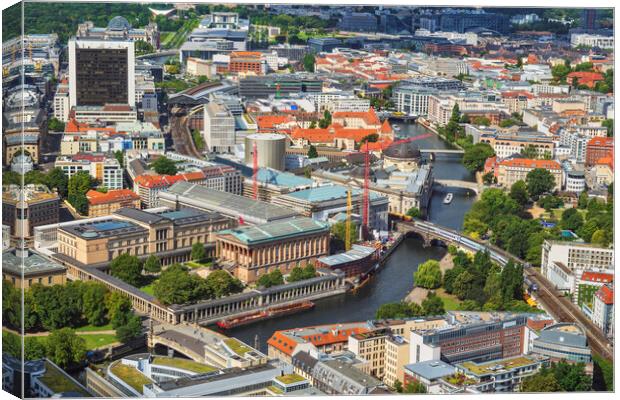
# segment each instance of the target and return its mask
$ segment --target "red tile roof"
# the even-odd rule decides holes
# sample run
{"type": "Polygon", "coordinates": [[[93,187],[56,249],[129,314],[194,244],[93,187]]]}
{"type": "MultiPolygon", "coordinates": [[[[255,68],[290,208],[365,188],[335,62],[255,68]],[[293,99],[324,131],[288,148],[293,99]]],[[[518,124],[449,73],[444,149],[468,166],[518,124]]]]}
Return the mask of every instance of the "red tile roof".
{"type": "Polygon", "coordinates": [[[136,177],[134,181],[135,184],[148,188],[157,188],[168,187],[175,183],[179,181],[188,181],[188,182],[201,180],[205,178],[205,174],[202,172],[190,172],[192,173],[178,174],[173,176],[169,175],[141,175],[136,177]]]}
{"type": "Polygon", "coordinates": [[[606,285],[603,285],[595,294],[604,304],[609,305],[613,305],[614,303],[613,293],[613,289],[606,285]]]}
{"type": "Polygon", "coordinates": [[[268,341],[267,340],[268,345],[272,346],[284,353],[291,356],[297,344],[304,342],[311,342],[315,347],[320,347],[332,344],[349,342],[348,341],[349,336],[356,334],[366,333],[370,330],[366,328],[357,327],[345,329],[339,329],[334,325],[334,329],[330,329],[324,333],[318,333],[314,332],[311,334],[303,335],[303,333],[295,332],[298,338],[303,340],[298,341],[290,337],[290,336],[293,331],[276,331],[268,341]]]}
{"type": "Polygon", "coordinates": [[[603,273],[590,271],[586,271],[581,275],[581,280],[593,282],[611,283],[614,279],[614,275],[613,274],[603,273]]]}
{"type": "Polygon", "coordinates": [[[587,146],[603,146],[613,148],[614,144],[614,138],[612,137],[594,137],[588,141],[587,146]]]}
{"type": "Polygon", "coordinates": [[[332,116],[332,120],[333,119],[356,118],[363,119],[367,125],[380,125],[381,123],[373,107],[371,107],[368,111],[364,112],[334,112],[332,116]]]}
{"type": "Polygon", "coordinates": [[[500,166],[518,167],[529,168],[539,168],[551,170],[559,170],[562,168],[558,162],[551,160],[528,159],[518,158],[506,160],[499,162],[500,166]]]}
{"type": "Polygon", "coordinates": [[[136,193],[131,190],[127,189],[120,189],[118,190],[111,190],[106,193],[102,193],[95,190],[89,190],[86,194],[88,201],[89,205],[94,205],[111,203],[129,200],[139,200],[140,198],[136,193]]]}

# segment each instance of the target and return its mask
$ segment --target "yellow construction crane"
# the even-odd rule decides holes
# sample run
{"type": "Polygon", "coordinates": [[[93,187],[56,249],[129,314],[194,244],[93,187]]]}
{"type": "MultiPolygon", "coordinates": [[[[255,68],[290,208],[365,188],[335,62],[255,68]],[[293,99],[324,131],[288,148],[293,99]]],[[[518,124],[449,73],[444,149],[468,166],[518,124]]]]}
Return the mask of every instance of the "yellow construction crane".
{"type": "Polygon", "coordinates": [[[347,192],[347,202],[346,217],[345,242],[345,251],[349,251],[351,247],[351,220],[352,204],[351,191],[350,188],[347,192]]]}

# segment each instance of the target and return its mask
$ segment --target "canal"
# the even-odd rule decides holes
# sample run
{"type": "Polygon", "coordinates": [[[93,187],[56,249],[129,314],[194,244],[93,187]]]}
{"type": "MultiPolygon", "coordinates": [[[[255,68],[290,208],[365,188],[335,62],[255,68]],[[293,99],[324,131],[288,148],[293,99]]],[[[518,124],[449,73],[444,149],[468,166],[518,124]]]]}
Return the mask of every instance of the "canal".
{"type": "MultiPolygon", "coordinates": [[[[378,307],[382,304],[401,301],[413,287],[413,275],[419,264],[429,259],[441,259],[447,250],[437,247],[423,248],[421,238],[407,238],[392,255],[378,274],[374,276],[370,282],[356,292],[316,301],[316,306],[313,310],[281,318],[268,320],[222,332],[229,336],[233,336],[253,346],[257,334],[260,350],[267,352],[267,341],[274,331],[291,328],[340,322],[365,321],[373,318],[378,307]]],[[[432,222],[455,229],[462,228],[463,217],[475,200],[475,196],[468,195],[463,191],[455,190],[453,202],[447,206],[442,203],[447,191],[435,191],[429,209],[429,218],[432,222]]],[[[433,164],[433,172],[436,179],[474,180],[474,176],[461,165],[461,155],[439,155],[433,164]]],[[[414,142],[422,149],[448,149],[454,147],[436,136],[414,142]]],[[[398,134],[401,138],[420,135],[429,132],[420,125],[395,122],[401,129],[398,134]]]]}

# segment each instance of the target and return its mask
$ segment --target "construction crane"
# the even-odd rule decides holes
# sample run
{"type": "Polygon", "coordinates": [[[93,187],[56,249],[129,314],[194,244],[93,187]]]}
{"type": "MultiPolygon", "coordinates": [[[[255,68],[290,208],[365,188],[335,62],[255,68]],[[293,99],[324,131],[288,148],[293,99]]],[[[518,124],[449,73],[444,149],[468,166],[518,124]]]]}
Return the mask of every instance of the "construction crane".
{"type": "Polygon", "coordinates": [[[258,165],[257,148],[257,144],[255,141],[253,144],[253,195],[255,200],[258,200],[258,165]]]}
{"type": "MultiPolygon", "coordinates": [[[[364,163],[363,201],[362,202],[362,236],[365,240],[369,231],[369,191],[370,169],[370,157],[368,145],[368,141],[366,141],[364,163]]],[[[433,133],[429,133],[395,141],[390,146],[403,144],[432,137],[433,133]]]]}
{"type": "Polygon", "coordinates": [[[347,201],[346,218],[345,241],[345,251],[349,251],[351,247],[351,223],[352,203],[352,199],[351,188],[347,192],[347,201]]]}

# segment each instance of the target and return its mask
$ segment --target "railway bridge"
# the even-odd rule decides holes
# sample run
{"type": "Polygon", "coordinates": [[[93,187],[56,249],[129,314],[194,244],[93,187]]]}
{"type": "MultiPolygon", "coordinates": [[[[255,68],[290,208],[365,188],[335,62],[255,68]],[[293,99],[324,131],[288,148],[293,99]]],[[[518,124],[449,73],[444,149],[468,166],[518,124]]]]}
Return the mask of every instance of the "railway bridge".
{"type": "Polygon", "coordinates": [[[425,246],[430,246],[434,240],[453,245],[473,252],[488,251],[492,260],[498,263],[502,267],[512,260],[525,266],[523,270],[524,276],[538,285],[537,300],[550,315],[559,322],[567,322],[579,325],[587,335],[588,341],[593,353],[599,355],[608,360],[613,360],[613,345],[601,330],[571,301],[556,290],[553,284],[546,279],[536,268],[528,267],[526,262],[495,246],[481,241],[472,239],[454,230],[428,222],[415,219],[411,221],[396,221],[394,229],[404,234],[413,233],[422,237],[425,246]]]}

